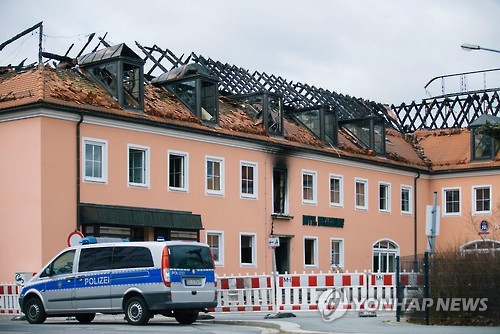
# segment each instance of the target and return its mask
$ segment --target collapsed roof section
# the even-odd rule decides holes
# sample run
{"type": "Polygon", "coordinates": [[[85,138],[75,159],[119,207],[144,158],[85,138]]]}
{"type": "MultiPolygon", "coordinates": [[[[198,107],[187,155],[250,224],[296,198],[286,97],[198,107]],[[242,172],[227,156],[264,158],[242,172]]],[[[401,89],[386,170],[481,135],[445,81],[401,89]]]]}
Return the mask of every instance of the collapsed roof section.
{"type": "Polygon", "coordinates": [[[320,140],[334,146],[338,146],[338,132],[341,126],[353,136],[358,138],[358,142],[366,148],[380,155],[385,155],[385,129],[386,125],[400,131],[402,130],[394,115],[383,105],[370,101],[366,101],[302,83],[295,83],[286,80],[281,77],[255,71],[251,74],[248,70],[232,65],[226,64],[192,53],[187,59],[183,60],[184,56],[179,57],[169,50],[163,50],[157,46],[145,47],[135,42],[145,55],[144,60],[152,63],[146,76],[152,79],[156,84],[165,73],[156,78],[151,74],[158,68],[169,73],[176,70],[167,71],[167,67],[182,68],[191,64],[196,64],[212,77],[218,79],[218,91],[223,95],[240,102],[242,109],[246,110],[249,115],[262,122],[271,135],[283,135],[283,118],[285,114],[299,124],[307,129],[320,140]]]}
{"type": "MultiPolygon", "coordinates": [[[[71,46],[64,56],[40,52],[42,57],[60,61],[53,70],[46,66],[40,66],[35,70],[32,66],[0,67],[0,110],[35,102],[50,103],[144,121],[180,126],[198,131],[206,131],[293,147],[318,150],[329,154],[374,161],[421,169],[434,168],[440,157],[430,159],[429,150],[418,144],[420,134],[406,136],[395,113],[385,105],[340,94],[305,84],[288,81],[278,76],[257,72],[251,74],[248,70],[232,65],[224,64],[192,53],[186,58],[177,56],[168,49],[162,50],[158,46],[144,47],[135,42],[146,58],[141,58],[125,44],[111,46],[102,37],[92,52],[81,56],[95,35],[91,34],[87,42],[74,59],[68,56],[71,46]],[[163,71],[157,78],[153,74],[154,69],[163,71]],[[144,64],[152,67],[145,73],[144,64]],[[417,150],[409,143],[412,138],[417,150]],[[23,89],[14,89],[20,83],[23,89]],[[102,43],[105,49],[98,49],[102,43]]],[[[469,159],[458,161],[459,166],[451,159],[442,163],[444,169],[462,169],[467,162],[473,162],[469,159]]],[[[497,165],[500,161],[495,150],[489,157],[497,165]]],[[[473,156],[472,160],[484,159],[483,155],[473,156]]],[[[472,129],[468,133],[480,138],[472,129]]],[[[478,110],[474,116],[482,114],[478,110]]],[[[485,161],[484,166],[492,166],[485,161]]]]}

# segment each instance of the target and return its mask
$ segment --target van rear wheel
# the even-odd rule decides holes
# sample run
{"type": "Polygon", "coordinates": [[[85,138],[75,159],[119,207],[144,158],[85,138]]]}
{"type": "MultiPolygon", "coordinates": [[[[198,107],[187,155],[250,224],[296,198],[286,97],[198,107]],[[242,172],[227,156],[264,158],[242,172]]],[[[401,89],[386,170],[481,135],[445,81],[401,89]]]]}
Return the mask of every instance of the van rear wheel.
{"type": "Polygon", "coordinates": [[[128,323],[132,325],[144,325],[149,321],[150,317],[150,312],[146,303],[143,298],[139,297],[133,297],[127,301],[125,309],[125,317],[128,323]]]}
{"type": "Polygon", "coordinates": [[[35,298],[32,298],[26,303],[25,312],[26,317],[27,321],[31,324],[40,324],[44,323],[47,317],[47,316],[44,309],[43,304],[39,298],[37,297],[33,297],[35,298]]]}
{"type": "Polygon", "coordinates": [[[75,316],[76,320],[80,322],[81,323],[87,324],[92,322],[93,321],[95,317],[95,313],[85,313],[83,314],[76,314],[75,316]]]}
{"type": "Polygon", "coordinates": [[[197,320],[198,316],[198,312],[196,311],[176,311],[174,314],[176,321],[183,325],[188,325],[193,323],[197,320]]]}

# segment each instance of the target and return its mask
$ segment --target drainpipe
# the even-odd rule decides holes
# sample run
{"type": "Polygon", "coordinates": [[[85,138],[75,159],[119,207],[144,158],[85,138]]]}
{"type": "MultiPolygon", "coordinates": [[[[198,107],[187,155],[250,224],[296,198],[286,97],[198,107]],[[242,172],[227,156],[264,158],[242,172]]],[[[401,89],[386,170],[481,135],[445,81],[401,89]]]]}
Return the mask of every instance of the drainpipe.
{"type": "Polygon", "coordinates": [[[414,261],[413,265],[414,269],[414,273],[418,271],[417,252],[417,181],[420,177],[420,173],[421,172],[417,171],[417,175],[414,179],[414,188],[413,186],[414,192],[414,197],[413,195],[414,203],[414,261]]]}
{"type": "Polygon", "coordinates": [[[82,113],[80,113],[80,118],[76,126],[76,160],[77,164],[76,169],[76,230],[80,231],[80,206],[79,208],[81,194],[80,196],[81,170],[81,145],[80,140],[81,142],[80,136],[81,124],[84,118],[82,113]]]}

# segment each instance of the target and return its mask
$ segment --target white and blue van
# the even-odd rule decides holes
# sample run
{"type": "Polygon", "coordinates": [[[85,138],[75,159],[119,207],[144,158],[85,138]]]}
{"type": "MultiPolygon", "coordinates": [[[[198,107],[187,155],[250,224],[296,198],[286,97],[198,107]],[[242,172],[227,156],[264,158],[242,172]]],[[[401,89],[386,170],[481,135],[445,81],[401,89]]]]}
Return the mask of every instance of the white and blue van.
{"type": "Polygon", "coordinates": [[[96,238],[84,238],[82,244],[64,249],[23,287],[19,300],[21,309],[30,323],[35,324],[43,323],[47,317],[66,316],[73,316],[82,323],[90,323],[94,318],[96,313],[111,314],[124,313],[128,323],[134,325],[144,325],[155,315],[173,316],[180,324],[190,324],[196,321],[199,312],[207,312],[207,308],[217,307],[216,276],[212,254],[207,244],[197,242],[169,241],[96,243],[96,238]]]}

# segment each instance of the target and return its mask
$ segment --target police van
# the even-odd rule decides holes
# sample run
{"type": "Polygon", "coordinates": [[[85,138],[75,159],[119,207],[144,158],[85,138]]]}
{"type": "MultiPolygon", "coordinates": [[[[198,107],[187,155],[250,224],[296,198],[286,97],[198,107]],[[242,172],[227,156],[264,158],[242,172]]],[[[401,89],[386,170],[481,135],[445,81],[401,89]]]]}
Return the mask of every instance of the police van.
{"type": "Polygon", "coordinates": [[[90,323],[94,318],[96,313],[111,314],[124,313],[128,323],[134,325],[144,325],[156,314],[175,317],[180,324],[190,324],[196,321],[199,312],[206,312],[217,305],[216,288],[216,276],[213,258],[209,246],[205,243],[177,241],[126,242],[99,243],[96,238],[83,238],[82,244],[64,249],[22,288],[19,300],[21,309],[30,324],[42,324],[47,317],[66,316],[74,316],[80,323],[90,323]]]}

